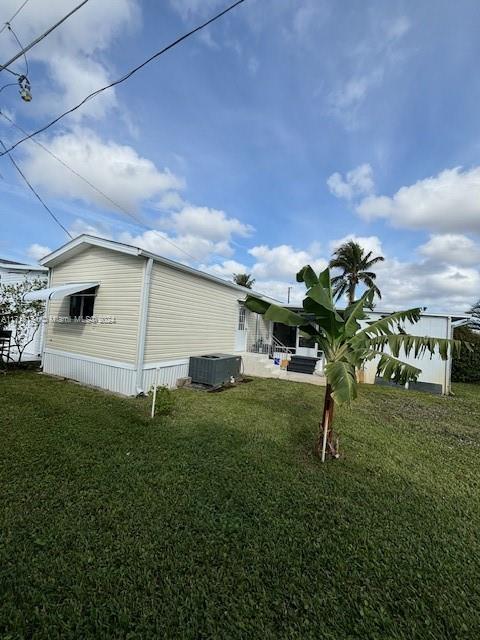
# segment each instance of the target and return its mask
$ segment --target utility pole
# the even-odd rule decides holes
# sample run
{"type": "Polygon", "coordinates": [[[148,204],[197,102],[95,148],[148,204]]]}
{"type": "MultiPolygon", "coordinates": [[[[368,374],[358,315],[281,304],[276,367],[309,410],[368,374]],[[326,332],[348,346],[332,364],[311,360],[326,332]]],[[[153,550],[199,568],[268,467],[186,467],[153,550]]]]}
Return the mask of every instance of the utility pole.
{"type": "Polygon", "coordinates": [[[290,293],[292,289],[292,288],[290,285],[287,290],[287,304],[291,303],[290,302],[290,293]]]}

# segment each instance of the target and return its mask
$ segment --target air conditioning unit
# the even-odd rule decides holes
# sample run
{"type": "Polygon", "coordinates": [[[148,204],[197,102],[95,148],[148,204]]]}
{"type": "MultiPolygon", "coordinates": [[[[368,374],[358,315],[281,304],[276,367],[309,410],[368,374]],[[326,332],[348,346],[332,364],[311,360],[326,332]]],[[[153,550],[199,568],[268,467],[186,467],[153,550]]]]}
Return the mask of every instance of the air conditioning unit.
{"type": "Polygon", "coordinates": [[[238,378],[240,374],[241,362],[241,356],[217,353],[199,356],[194,356],[190,357],[189,366],[189,375],[194,383],[202,384],[210,386],[217,386],[229,382],[232,378],[238,378]]]}

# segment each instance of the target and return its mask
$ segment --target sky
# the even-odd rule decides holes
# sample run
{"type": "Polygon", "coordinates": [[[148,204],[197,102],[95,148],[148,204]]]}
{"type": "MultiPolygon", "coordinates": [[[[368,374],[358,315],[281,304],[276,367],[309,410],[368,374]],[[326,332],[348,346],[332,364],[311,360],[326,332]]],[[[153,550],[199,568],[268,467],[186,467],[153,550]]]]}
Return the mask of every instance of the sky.
{"type": "MultiPolygon", "coordinates": [[[[480,3],[476,0],[367,1],[343,0],[247,0],[229,14],[155,60],[124,83],[97,96],[36,139],[92,184],[85,183],[31,140],[19,145],[11,154],[47,204],[73,236],[86,232],[136,245],[228,279],[240,271],[253,274],[256,289],[285,301],[289,286],[293,303],[301,300],[302,288],[295,283],[295,273],[308,262],[318,271],[326,266],[333,250],[349,238],[386,259],[375,268],[382,297],[376,308],[390,310],[420,305],[433,312],[464,313],[480,296],[480,38],[480,3]]],[[[0,111],[28,132],[38,128],[226,6],[227,0],[92,0],[26,55],[33,99],[23,103],[15,86],[1,88],[16,79],[5,71],[0,72],[0,111]]],[[[7,155],[0,158],[0,257],[33,263],[68,240],[16,173],[7,155]]],[[[20,43],[27,44],[76,5],[78,0],[30,0],[11,24],[20,43]]],[[[20,48],[7,28],[0,35],[0,61],[6,61],[20,48]]],[[[0,139],[8,146],[23,136],[0,115],[0,139]]],[[[9,19],[20,5],[20,0],[1,0],[0,24],[9,19]]],[[[24,74],[26,62],[20,58],[11,68],[24,74]]]]}

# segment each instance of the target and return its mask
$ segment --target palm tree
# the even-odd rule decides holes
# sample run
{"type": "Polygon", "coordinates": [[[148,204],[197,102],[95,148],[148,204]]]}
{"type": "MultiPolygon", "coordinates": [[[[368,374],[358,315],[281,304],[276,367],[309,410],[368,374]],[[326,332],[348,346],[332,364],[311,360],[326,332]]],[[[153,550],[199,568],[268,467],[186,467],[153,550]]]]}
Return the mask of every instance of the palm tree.
{"type": "Polygon", "coordinates": [[[251,274],[244,273],[241,273],[237,274],[233,274],[233,280],[237,285],[242,286],[246,288],[251,289],[255,281],[256,280],[251,277],[251,274]]]}
{"type": "Polygon", "coordinates": [[[372,258],[372,250],[366,254],[364,249],[360,245],[354,241],[348,241],[336,249],[329,263],[329,268],[337,268],[343,270],[343,274],[332,277],[333,292],[337,300],[347,292],[348,298],[348,304],[351,305],[355,299],[355,292],[357,284],[363,284],[381,298],[381,292],[375,283],[376,275],[371,269],[376,263],[384,261],[384,256],[379,256],[372,258]]]}

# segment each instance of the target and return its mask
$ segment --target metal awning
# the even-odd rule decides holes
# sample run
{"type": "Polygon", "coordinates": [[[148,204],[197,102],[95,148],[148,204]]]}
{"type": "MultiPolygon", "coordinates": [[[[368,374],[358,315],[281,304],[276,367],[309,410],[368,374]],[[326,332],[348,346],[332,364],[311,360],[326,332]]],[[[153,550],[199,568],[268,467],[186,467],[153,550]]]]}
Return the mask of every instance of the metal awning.
{"type": "Polygon", "coordinates": [[[25,301],[44,300],[61,299],[67,296],[98,286],[99,282],[89,282],[87,283],[74,283],[59,285],[44,289],[35,290],[25,294],[24,299],[25,301]]]}

